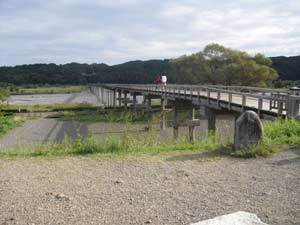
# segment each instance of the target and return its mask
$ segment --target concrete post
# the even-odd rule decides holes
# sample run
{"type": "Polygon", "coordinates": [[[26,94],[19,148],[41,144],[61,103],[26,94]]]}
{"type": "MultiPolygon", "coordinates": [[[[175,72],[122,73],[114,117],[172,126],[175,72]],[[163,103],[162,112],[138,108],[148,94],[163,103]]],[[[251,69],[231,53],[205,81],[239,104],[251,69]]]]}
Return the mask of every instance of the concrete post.
{"type": "Polygon", "coordinates": [[[137,102],[136,97],[136,93],[133,93],[133,109],[135,114],[137,112],[136,105],[137,102]]]}
{"type": "Polygon", "coordinates": [[[109,108],[110,104],[110,90],[109,89],[105,90],[107,91],[107,105],[109,108]]]}
{"type": "Polygon", "coordinates": [[[113,107],[116,108],[116,92],[117,91],[113,90],[113,107]]]}
{"type": "Polygon", "coordinates": [[[166,102],[167,100],[163,98],[161,98],[161,121],[160,126],[161,130],[165,130],[166,128],[166,114],[165,116],[166,102]]]}
{"type": "Polygon", "coordinates": [[[291,118],[295,118],[299,116],[299,109],[300,101],[300,97],[295,95],[289,95],[287,101],[288,101],[287,108],[287,116],[291,118]]]}
{"type": "Polygon", "coordinates": [[[103,105],[105,106],[104,101],[104,90],[101,86],[101,100],[103,105]]]}
{"type": "Polygon", "coordinates": [[[152,124],[152,115],[151,108],[152,110],[151,105],[151,97],[148,96],[147,99],[147,110],[148,124],[148,128],[150,131],[152,124]]]}
{"type": "Polygon", "coordinates": [[[215,132],[216,130],[216,115],[215,111],[208,107],[205,107],[205,112],[208,122],[208,129],[209,133],[211,131],[215,132]]]}
{"type": "Polygon", "coordinates": [[[98,98],[97,100],[99,104],[100,106],[102,102],[101,98],[102,100],[101,92],[101,88],[97,88],[98,98]]]}
{"type": "Polygon", "coordinates": [[[127,93],[125,90],[124,95],[124,108],[127,109],[127,93]]]}
{"type": "Polygon", "coordinates": [[[173,136],[175,140],[178,139],[178,128],[177,115],[178,117],[176,105],[174,103],[173,110],[173,136]]]}
{"type": "MultiPolygon", "coordinates": [[[[193,125],[189,125],[189,140],[191,143],[194,142],[195,138],[195,126],[193,125]]],[[[195,119],[195,111],[193,107],[190,112],[190,117],[192,121],[195,119]]]]}
{"type": "Polygon", "coordinates": [[[111,90],[107,89],[107,106],[110,107],[110,91],[111,90]]]}
{"type": "Polygon", "coordinates": [[[120,108],[122,105],[122,93],[119,89],[118,94],[118,102],[120,108]]]}

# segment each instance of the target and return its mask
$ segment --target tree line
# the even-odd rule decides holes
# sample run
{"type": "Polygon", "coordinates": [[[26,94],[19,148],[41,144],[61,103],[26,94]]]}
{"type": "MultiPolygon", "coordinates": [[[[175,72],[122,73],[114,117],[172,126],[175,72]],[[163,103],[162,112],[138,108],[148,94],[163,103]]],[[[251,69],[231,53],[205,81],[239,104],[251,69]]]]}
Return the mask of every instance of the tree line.
{"type": "MultiPolygon", "coordinates": [[[[41,84],[48,84],[52,85],[61,84],[74,84],[101,83],[153,83],[154,77],[158,74],[164,74],[168,76],[168,82],[173,83],[202,84],[248,85],[257,86],[268,86],[272,81],[277,79],[278,73],[282,78],[285,73],[287,62],[282,67],[281,58],[275,59],[277,69],[280,68],[279,73],[275,69],[271,59],[259,54],[252,56],[244,52],[232,49],[216,44],[210,44],[201,51],[194,54],[173,59],[140,61],[133,61],[117,65],[110,66],[105,64],[87,64],[71,63],[60,65],[52,64],[34,64],[28,65],[6,66],[0,67],[0,82],[16,85],[41,84]]],[[[299,62],[294,60],[294,64],[299,62]]],[[[294,73],[295,69],[290,72],[294,73]]]]}

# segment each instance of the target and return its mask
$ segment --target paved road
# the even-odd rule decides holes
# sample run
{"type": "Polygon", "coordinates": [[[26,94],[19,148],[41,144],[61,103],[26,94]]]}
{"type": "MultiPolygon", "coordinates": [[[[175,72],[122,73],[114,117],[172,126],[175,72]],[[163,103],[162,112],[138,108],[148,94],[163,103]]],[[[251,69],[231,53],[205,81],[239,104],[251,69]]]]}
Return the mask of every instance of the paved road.
{"type": "Polygon", "coordinates": [[[0,139],[0,149],[15,149],[27,147],[31,147],[45,143],[50,142],[61,142],[66,135],[72,139],[75,139],[77,135],[77,129],[81,133],[83,137],[88,133],[88,129],[86,124],[77,122],[68,121],[66,122],[58,121],[55,119],[37,119],[35,120],[28,121],[23,125],[16,128],[0,139]]]}

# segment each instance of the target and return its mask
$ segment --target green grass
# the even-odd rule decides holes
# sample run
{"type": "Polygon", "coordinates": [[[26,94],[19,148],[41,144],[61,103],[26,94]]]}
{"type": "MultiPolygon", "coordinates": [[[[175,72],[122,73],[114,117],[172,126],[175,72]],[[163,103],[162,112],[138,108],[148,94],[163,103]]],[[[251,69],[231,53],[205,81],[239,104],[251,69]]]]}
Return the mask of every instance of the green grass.
{"type": "Polygon", "coordinates": [[[121,156],[132,155],[149,154],[176,151],[189,151],[206,152],[215,151],[219,149],[223,149],[227,147],[227,143],[223,143],[217,140],[215,136],[208,135],[205,140],[192,143],[190,143],[185,140],[169,141],[162,143],[159,141],[158,134],[150,131],[147,136],[142,138],[136,138],[127,134],[122,135],[121,137],[111,136],[102,141],[98,141],[92,137],[83,140],[79,137],[74,143],[67,139],[59,144],[51,143],[38,146],[34,149],[27,149],[0,151],[0,157],[33,157],[58,156],[81,155],[112,156],[121,156]]]}
{"type": "MultiPolygon", "coordinates": [[[[221,150],[228,154],[233,154],[244,158],[262,156],[268,156],[280,151],[286,146],[291,147],[300,147],[300,120],[278,119],[274,121],[266,121],[263,123],[264,127],[264,135],[260,144],[251,150],[234,152],[231,151],[232,142],[228,141],[222,141],[218,133],[212,134],[207,134],[205,139],[201,141],[196,141],[190,144],[185,137],[175,142],[172,138],[162,140],[159,132],[152,130],[145,134],[140,135],[125,133],[120,136],[110,136],[101,141],[93,137],[90,137],[84,140],[79,137],[75,142],[66,140],[59,144],[51,143],[41,145],[32,149],[25,149],[2,151],[0,153],[0,157],[14,157],[57,156],[77,155],[118,156],[144,154],[153,154],[165,152],[178,151],[216,152],[219,154],[221,150]]],[[[144,114],[136,114],[135,113],[103,109],[101,110],[89,110],[74,112],[76,111],[65,112],[61,119],[66,120],[74,120],[92,122],[108,122],[129,123],[146,120],[144,114]]],[[[16,120],[11,117],[0,117],[0,135],[15,127],[17,124],[16,120]]]]}
{"type": "Polygon", "coordinates": [[[0,115],[0,136],[2,136],[8,132],[10,130],[16,127],[25,121],[25,119],[21,117],[10,115],[8,116],[0,115]]]}
{"type": "Polygon", "coordinates": [[[86,89],[86,87],[84,86],[77,86],[67,85],[63,86],[59,85],[61,86],[46,86],[28,87],[17,87],[13,90],[11,94],[50,94],[69,93],[75,93],[80,92],[86,89]]]}
{"type": "Polygon", "coordinates": [[[65,111],[60,119],[68,121],[69,120],[75,121],[90,122],[109,122],[124,123],[128,123],[140,121],[145,121],[146,119],[146,115],[142,113],[136,113],[136,114],[129,111],[119,111],[111,109],[112,110],[103,109],[99,109],[97,110],[93,110],[71,111],[65,111]]]}
{"type": "Polygon", "coordinates": [[[264,136],[264,140],[263,140],[265,144],[276,144],[281,145],[286,144],[292,147],[300,147],[300,120],[290,119],[278,119],[273,122],[265,122],[264,124],[265,132],[264,136]]]}

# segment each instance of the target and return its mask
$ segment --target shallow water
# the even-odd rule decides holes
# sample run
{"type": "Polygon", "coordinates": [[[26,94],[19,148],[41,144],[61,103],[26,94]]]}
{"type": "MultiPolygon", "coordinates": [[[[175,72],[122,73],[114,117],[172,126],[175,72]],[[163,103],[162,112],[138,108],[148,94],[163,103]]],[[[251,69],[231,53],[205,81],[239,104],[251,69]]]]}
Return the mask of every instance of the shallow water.
{"type": "Polygon", "coordinates": [[[76,93],[54,94],[47,94],[25,95],[13,95],[9,97],[8,102],[10,104],[31,105],[42,105],[51,104],[72,103],[87,103],[97,105],[101,104],[97,100],[96,96],[87,91],[82,91],[84,92],[76,93]]]}

